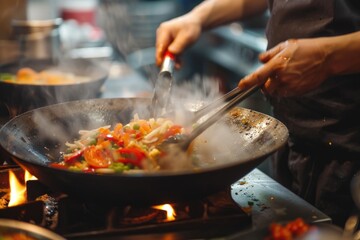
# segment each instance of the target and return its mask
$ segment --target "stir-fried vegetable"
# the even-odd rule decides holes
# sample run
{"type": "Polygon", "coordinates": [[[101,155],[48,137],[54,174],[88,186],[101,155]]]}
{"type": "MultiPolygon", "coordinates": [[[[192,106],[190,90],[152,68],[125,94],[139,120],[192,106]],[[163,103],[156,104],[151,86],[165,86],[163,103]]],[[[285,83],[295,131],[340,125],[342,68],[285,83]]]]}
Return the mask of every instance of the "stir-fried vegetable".
{"type": "Polygon", "coordinates": [[[91,130],[79,130],[80,138],[72,143],[67,142],[66,145],[68,147],[66,152],[62,154],[61,162],[57,163],[52,163],[51,166],[59,168],[63,168],[76,171],[110,173],[144,169],[149,170],[155,170],[159,169],[157,160],[161,153],[156,147],[159,144],[170,137],[183,132],[183,127],[174,124],[171,120],[162,118],[145,120],[136,115],[126,126],[118,122],[111,131],[110,126],[105,126],[91,130]]]}
{"type": "Polygon", "coordinates": [[[16,74],[4,73],[0,73],[0,81],[17,84],[44,84],[49,85],[66,84],[77,83],[91,80],[87,77],[81,76],[76,76],[72,73],[68,73],[57,70],[44,70],[38,72],[30,68],[20,68],[16,74]]]}

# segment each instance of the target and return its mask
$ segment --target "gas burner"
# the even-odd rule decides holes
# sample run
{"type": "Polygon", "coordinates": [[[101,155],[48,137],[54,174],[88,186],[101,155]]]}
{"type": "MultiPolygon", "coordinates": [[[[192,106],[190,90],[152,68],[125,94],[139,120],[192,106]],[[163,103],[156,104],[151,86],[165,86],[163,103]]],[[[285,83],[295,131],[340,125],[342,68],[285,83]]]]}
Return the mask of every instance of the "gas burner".
{"type": "MultiPolygon", "coordinates": [[[[12,219],[35,223],[54,231],[68,239],[107,239],[116,236],[126,236],[136,234],[173,233],[192,232],[192,236],[200,236],[205,235],[214,237],[218,234],[231,233],[251,226],[251,216],[245,213],[231,198],[230,190],[226,190],[202,199],[172,203],[155,206],[139,206],[108,204],[99,204],[81,201],[60,193],[56,193],[36,180],[26,181],[27,197],[27,202],[19,205],[0,209],[0,218],[12,219]]],[[[9,168],[2,167],[0,174],[1,189],[9,189],[9,168]]],[[[20,168],[10,168],[18,178],[23,180],[24,171],[20,168]]]]}

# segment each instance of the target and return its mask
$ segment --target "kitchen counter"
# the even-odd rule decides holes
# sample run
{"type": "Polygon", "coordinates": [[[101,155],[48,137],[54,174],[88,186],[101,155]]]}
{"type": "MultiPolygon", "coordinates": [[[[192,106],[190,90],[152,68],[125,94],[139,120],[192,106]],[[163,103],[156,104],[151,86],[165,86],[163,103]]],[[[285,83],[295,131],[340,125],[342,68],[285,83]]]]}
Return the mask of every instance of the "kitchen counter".
{"type": "MultiPolygon", "coordinates": [[[[222,235],[221,222],[216,228],[210,228],[203,234],[198,231],[174,232],[167,232],[143,234],[134,234],[125,236],[121,236],[121,239],[129,240],[142,239],[172,240],[193,239],[231,240],[244,239],[253,239],[259,240],[254,235],[258,236],[258,232],[263,232],[270,223],[275,222],[284,222],[293,220],[299,217],[310,223],[325,223],[330,224],[331,220],[328,216],[287,189],[258,169],[256,168],[238,181],[233,184],[231,188],[231,194],[234,200],[239,206],[250,214],[251,220],[251,224],[246,227],[239,225],[238,230],[228,231],[222,235]]],[[[112,240],[119,239],[118,237],[102,239],[105,240],[112,240]]]]}
{"type": "Polygon", "coordinates": [[[326,215],[307,202],[296,195],[268,176],[258,169],[255,169],[247,175],[232,185],[232,197],[242,208],[249,209],[250,213],[252,216],[252,227],[255,229],[267,226],[272,222],[282,222],[292,220],[298,217],[302,218],[307,222],[325,222],[330,223],[331,219],[326,215]]]}

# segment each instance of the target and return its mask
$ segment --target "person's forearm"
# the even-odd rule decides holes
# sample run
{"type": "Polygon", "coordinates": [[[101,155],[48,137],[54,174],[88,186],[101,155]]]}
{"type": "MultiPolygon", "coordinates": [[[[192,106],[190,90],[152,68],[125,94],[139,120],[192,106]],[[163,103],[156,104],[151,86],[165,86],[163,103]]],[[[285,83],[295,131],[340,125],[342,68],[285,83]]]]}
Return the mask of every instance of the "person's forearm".
{"type": "Polygon", "coordinates": [[[206,0],[193,9],[189,14],[193,15],[196,18],[201,22],[202,29],[209,29],[228,23],[238,20],[244,19],[250,16],[254,16],[263,12],[267,9],[267,0],[206,0]]]}
{"type": "Polygon", "coordinates": [[[331,75],[339,75],[355,73],[360,73],[360,31],[357,32],[340,36],[324,38],[324,43],[325,41],[324,47],[328,54],[327,63],[330,69],[331,75]]]}

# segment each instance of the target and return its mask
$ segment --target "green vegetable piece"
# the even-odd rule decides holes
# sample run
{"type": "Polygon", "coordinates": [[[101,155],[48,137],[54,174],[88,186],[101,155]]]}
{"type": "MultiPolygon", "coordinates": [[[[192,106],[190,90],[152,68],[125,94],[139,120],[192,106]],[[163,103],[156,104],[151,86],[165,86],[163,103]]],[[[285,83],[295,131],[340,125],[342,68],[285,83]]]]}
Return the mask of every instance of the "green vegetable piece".
{"type": "Polygon", "coordinates": [[[0,73],[0,79],[1,81],[10,80],[15,80],[15,76],[13,74],[7,73],[0,73]]]}

